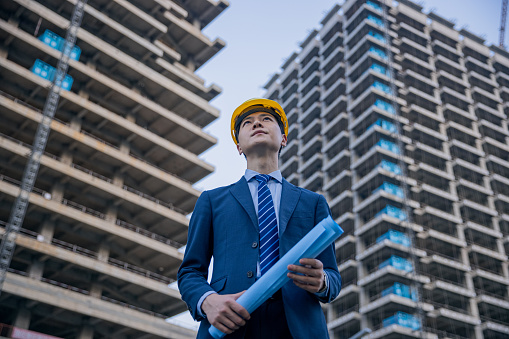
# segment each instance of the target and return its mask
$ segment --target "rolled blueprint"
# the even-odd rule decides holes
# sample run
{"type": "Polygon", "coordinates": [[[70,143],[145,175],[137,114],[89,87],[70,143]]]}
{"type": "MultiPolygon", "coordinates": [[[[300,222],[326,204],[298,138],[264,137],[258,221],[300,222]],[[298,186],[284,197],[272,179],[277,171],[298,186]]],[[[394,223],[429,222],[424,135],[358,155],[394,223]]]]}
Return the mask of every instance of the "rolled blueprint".
{"type": "MultiPolygon", "coordinates": [[[[329,216],[319,223],[289,251],[281,258],[259,279],[243,294],[236,301],[245,308],[250,314],[269,298],[285,284],[290,280],[287,276],[288,271],[287,266],[291,264],[299,264],[299,260],[303,258],[314,258],[318,255],[329,245],[333,242],[344,232],[338,224],[329,216]]],[[[216,339],[224,338],[225,334],[211,325],[208,332],[216,339]]]]}

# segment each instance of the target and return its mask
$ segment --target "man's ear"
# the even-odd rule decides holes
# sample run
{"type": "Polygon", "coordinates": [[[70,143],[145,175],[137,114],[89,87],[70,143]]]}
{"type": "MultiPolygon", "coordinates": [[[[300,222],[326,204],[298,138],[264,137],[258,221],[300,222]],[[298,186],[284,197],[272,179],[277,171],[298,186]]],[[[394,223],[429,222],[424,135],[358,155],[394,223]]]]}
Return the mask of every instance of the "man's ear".
{"type": "Polygon", "coordinates": [[[240,156],[241,154],[242,156],[243,152],[239,144],[237,144],[237,149],[240,156]]]}
{"type": "Polygon", "coordinates": [[[283,146],[283,147],[287,145],[287,136],[284,134],[282,134],[282,139],[281,146],[283,146]]]}

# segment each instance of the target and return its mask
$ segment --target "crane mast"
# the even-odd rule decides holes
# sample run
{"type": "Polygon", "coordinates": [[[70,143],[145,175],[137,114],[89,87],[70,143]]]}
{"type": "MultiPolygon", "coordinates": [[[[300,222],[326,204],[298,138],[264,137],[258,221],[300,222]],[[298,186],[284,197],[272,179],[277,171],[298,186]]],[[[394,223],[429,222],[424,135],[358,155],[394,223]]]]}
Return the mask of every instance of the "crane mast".
{"type": "Polygon", "coordinates": [[[505,34],[506,20],[507,16],[508,2],[509,0],[502,0],[501,20],[500,29],[499,43],[499,47],[504,48],[505,48],[504,44],[505,38],[505,34]]]}
{"type": "Polygon", "coordinates": [[[44,152],[47,143],[50,130],[50,125],[58,106],[63,81],[68,69],[69,58],[76,41],[78,28],[80,27],[85,7],[87,0],[78,0],[74,8],[65,40],[65,44],[57,66],[57,73],[48,93],[43,110],[43,117],[38,126],[34,140],[31,153],[29,155],[20,186],[20,191],[13,205],[7,225],[0,244],[0,295],[3,288],[3,284],[14,253],[16,242],[16,238],[21,228],[26,212],[29,201],[29,197],[34,185],[40,165],[40,159],[44,152]]]}

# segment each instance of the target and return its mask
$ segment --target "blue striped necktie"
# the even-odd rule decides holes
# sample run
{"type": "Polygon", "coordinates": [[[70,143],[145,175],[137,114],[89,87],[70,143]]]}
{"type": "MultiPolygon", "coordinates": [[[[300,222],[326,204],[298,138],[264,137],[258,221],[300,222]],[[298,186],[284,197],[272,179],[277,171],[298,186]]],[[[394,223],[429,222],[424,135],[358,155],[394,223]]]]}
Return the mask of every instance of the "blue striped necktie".
{"type": "Polygon", "coordinates": [[[261,174],[254,177],[259,182],[258,191],[258,215],[260,238],[260,267],[261,275],[265,274],[279,259],[279,248],[278,227],[272,196],[267,184],[271,177],[272,176],[261,174]]]}

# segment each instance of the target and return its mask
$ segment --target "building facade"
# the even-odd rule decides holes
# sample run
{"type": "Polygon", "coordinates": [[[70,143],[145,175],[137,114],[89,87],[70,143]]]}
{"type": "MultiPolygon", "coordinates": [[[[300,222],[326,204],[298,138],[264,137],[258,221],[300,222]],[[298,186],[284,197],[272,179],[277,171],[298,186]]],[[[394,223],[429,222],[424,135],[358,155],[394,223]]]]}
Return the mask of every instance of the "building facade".
{"type": "MultiPolygon", "coordinates": [[[[219,111],[208,103],[222,91],[216,84],[208,85],[194,72],[226,45],[221,39],[210,40],[201,31],[228,6],[228,1],[194,0],[116,1],[90,0],[86,6],[60,99],[34,189],[29,197],[29,205],[22,228],[16,239],[16,248],[0,296],[0,336],[46,338],[50,335],[61,338],[194,338],[194,331],[165,320],[187,310],[176,288],[172,288],[183,254],[180,250],[186,243],[189,215],[200,193],[193,184],[213,172],[214,167],[199,158],[200,154],[215,144],[217,140],[202,129],[219,116],[219,111]]],[[[8,0],[0,4],[0,176],[0,235],[4,232],[14,201],[18,194],[23,172],[61,52],[75,1],[42,0],[38,1],[8,0]]]]}
{"type": "Polygon", "coordinates": [[[334,218],[346,231],[336,243],[338,264],[343,280],[343,290],[333,304],[323,306],[332,338],[348,338],[364,329],[367,338],[509,338],[509,135],[507,115],[509,111],[509,53],[496,46],[488,47],[483,39],[464,29],[458,31],[453,23],[432,12],[425,14],[421,6],[408,0],[382,2],[375,0],[348,0],[336,6],[323,18],[319,29],[312,31],[265,86],[266,97],[280,102],[287,113],[289,121],[289,142],[281,154],[281,171],[290,182],[326,195],[334,218]]]}

